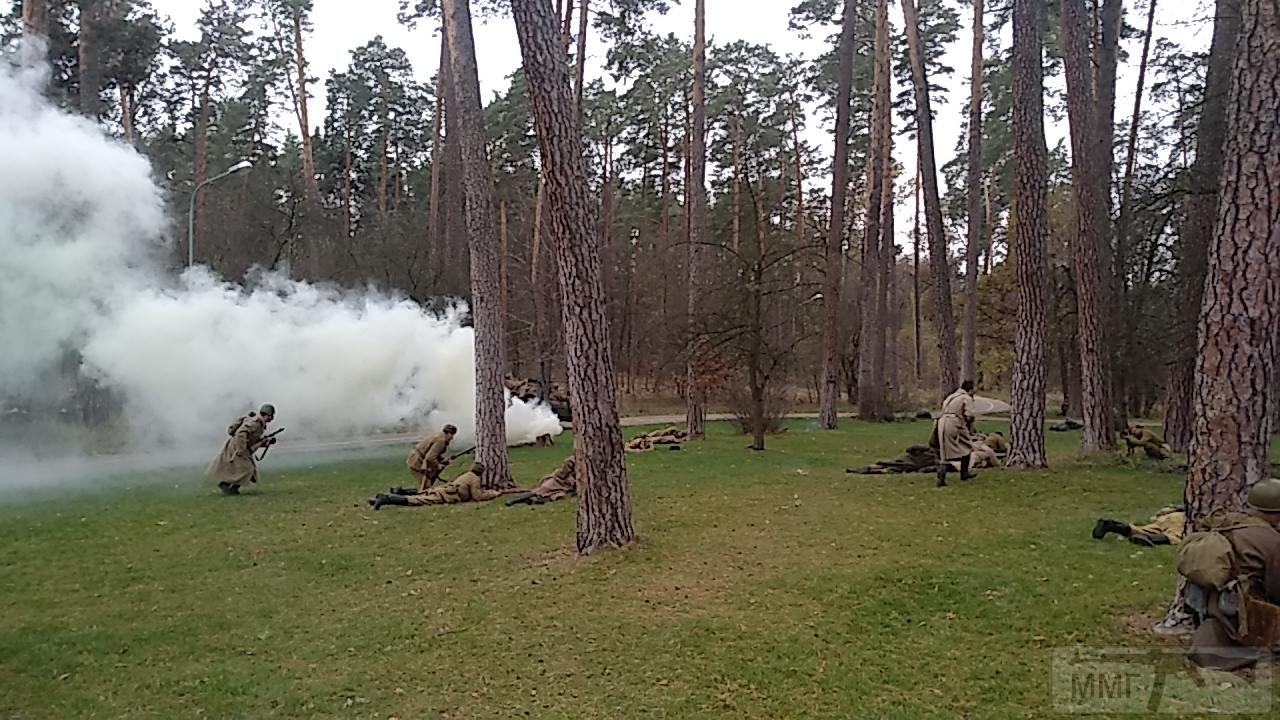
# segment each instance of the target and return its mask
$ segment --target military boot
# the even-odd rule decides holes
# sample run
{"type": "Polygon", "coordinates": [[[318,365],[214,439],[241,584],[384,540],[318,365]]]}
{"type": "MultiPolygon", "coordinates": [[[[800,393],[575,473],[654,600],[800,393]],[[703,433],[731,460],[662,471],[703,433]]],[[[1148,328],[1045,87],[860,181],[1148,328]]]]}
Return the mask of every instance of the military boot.
{"type": "Polygon", "coordinates": [[[232,486],[224,481],[220,481],[217,485],[218,488],[223,495],[232,495],[231,488],[232,486]]]}
{"type": "Polygon", "coordinates": [[[936,477],[937,475],[936,487],[947,487],[946,478],[947,468],[948,466],[946,462],[939,462],[936,468],[936,477]]]}
{"type": "Polygon", "coordinates": [[[418,494],[419,490],[415,487],[406,487],[403,486],[399,487],[393,487],[389,488],[388,494],[397,495],[407,495],[418,494]]]}
{"type": "Polygon", "coordinates": [[[960,473],[962,481],[968,481],[976,478],[978,474],[970,472],[970,456],[966,456],[960,460],[960,473]]]}
{"type": "Polygon", "coordinates": [[[375,511],[380,509],[383,505],[391,505],[408,506],[408,499],[404,495],[398,494],[385,494],[379,493],[374,497],[369,499],[368,502],[375,511]]]}
{"type": "Polygon", "coordinates": [[[1128,538],[1132,533],[1131,525],[1107,518],[1098,519],[1092,532],[1092,538],[1101,540],[1109,533],[1115,533],[1128,538]]]}

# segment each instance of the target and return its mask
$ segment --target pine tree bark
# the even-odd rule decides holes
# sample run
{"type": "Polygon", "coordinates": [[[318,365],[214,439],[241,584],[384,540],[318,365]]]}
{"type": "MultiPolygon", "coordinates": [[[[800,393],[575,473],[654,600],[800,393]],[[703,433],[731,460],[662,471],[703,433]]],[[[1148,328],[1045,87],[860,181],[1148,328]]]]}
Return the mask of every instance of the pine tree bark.
{"type": "Polygon", "coordinates": [[[1047,219],[1047,152],[1043,122],[1043,60],[1041,30],[1042,0],[1015,0],[1013,8],[1013,118],[1015,183],[1012,213],[1015,223],[1012,245],[1018,282],[1018,307],[1012,389],[1009,468],[1040,468],[1046,466],[1044,427],[1047,374],[1045,290],[1047,219]]]}
{"type": "Polygon", "coordinates": [[[902,0],[914,88],[916,121],[930,257],[931,273],[934,287],[935,321],[939,353],[940,373],[939,400],[955,390],[960,383],[951,292],[951,271],[948,263],[947,246],[940,196],[932,124],[932,113],[915,0],[902,0]]]}
{"type": "Polygon", "coordinates": [[[440,46],[441,50],[436,89],[436,101],[432,132],[432,151],[428,214],[429,218],[429,244],[430,272],[433,284],[437,284],[443,275],[445,262],[444,235],[440,220],[441,172],[444,156],[442,145],[442,134],[445,109],[444,105],[445,93],[445,76],[448,71],[448,46],[447,35],[442,29],[440,46]]]}
{"type": "Polygon", "coordinates": [[[871,378],[879,380],[880,388],[879,397],[881,419],[888,419],[892,417],[887,391],[894,386],[889,380],[887,371],[888,357],[888,326],[890,322],[890,270],[895,253],[894,235],[895,231],[895,213],[892,159],[892,116],[890,112],[885,121],[882,138],[885,161],[885,176],[882,183],[881,216],[879,246],[876,258],[876,322],[872,333],[871,378]]]}
{"type": "Polygon", "coordinates": [[[22,0],[22,29],[24,37],[34,36],[48,36],[48,22],[49,0],[22,0]]]}
{"type": "MultiPolygon", "coordinates": [[[[695,25],[692,66],[693,77],[689,161],[690,176],[688,181],[689,209],[688,238],[688,305],[687,320],[691,333],[691,344],[686,367],[686,427],[691,438],[703,438],[705,431],[705,414],[702,384],[698,370],[703,358],[702,344],[695,323],[699,308],[699,279],[706,214],[705,171],[706,160],[705,53],[705,0],[695,0],[695,25]]],[[[584,0],[582,11],[585,18],[586,4],[584,0]]]]}
{"type": "Polygon", "coordinates": [[[961,375],[965,378],[976,378],[977,306],[978,262],[983,233],[981,144],[982,138],[982,98],[984,19],[984,0],[974,0],[971,75],[971,91],[968,120],[967,177],[967,203],[968,217],[966,257],[965,304],[963,332],[963,350],[961,375]]]}
{"type": "Polygon", "coordinates": [[[1068,109],[1072,151],[1072,175],[1074,214],[1070,248],[1074,258],[1083,392],[1082,421],[1084,425],[1083,446],[1087,452],[1114,448],[1115,441],[1109,392],[1111,383],[1109,350],[1106,342],[1108,294],[1102,271],[1101,248],[1109,226],[1105,194],[1109,169],[1099,167],[1096,140],[1098,114],[1088,52],[1087,19],[1084,0],[1061,0],[1061,37],[1066,70],[1068,109]]]}
{"type": "Polygon", "coordinates": [[[101,101],[100,92],[102,81],[97,34],[101,10],[101,0],[79,0],[78,57],[78,98],[80,112],[87,117],[96,119],[101,109],[101,101]]]}
{"type": "MultiPolygon", "coordinates": [[[[835,145],[832,174],[831,209],[824,261],[822,382],[819,394],[819,428],[836,429],[838,422],[840,351],[842,340],[840,322],[843,275],[843,255],[845,202],[848,187],[850,102],[853,78],[854,30],[857,19],[857,0],[845,0],[840,38],[837,50],[838,68],[836,107],[835,145]]],[[[736,250],[739,244],[739,223],[737,210],[739,193],[738,169],[735,168],[734,202],[735,206],[733,242],[736,250]]],[[[741,124],[736,118],[735,165],[740,167],[741,124]]]]}
{"type": "Polygon", "coordinates": [[[201,93],[196,119],[193,129],[194,138],[193,181],[197,194],[194,211],[194,239],[196,248],[207,249],[205,233],[207,212],[206,189],[201,186],[208,177],[208,152],[209,140],[208,133],[211,111],[211,102],[208,89],[208,80],[201,93]]]}
{"type": "MultiPolygon", "coordinates": [[[[1215,508],[1242,511],[1251,485],[1271,475],[1267,455],[1271,427],[1272,393],[1276,383],[1280,292],[1280,153],[1280,122],[1274,109],[1280,106],[1280,7],[1272,0],[1241,0],[1237,40],[1225,113],[1228,118],[1213,236],[1209,244],[1204,299],[1200,316],[1193,393],[1193,426],[1184,499],[1188,529],[1215,508]]],[[[1173,630],[1188,621],[1182,602],[1185,584],[1179,583],[1167,614],[1156,629],[1173,630]]],[[[1235,24],[1235,17],[1218,15],[1217,23],[1235,24]]]]}
{"type": "Polygon", "coordinates": [[[546,184],[547,214],[559,265],[570,396],[574,412],[574,441],[578,472],[577,550],[585,555],[607,546],[622,546],[634,540],[628,482],[616,403],[616,393],[598,235],[595,231],[594,208],[588,192],[579,121],[574,109],[566,55],[557,37],[556,20],[549,0],[511,0],[528,83],[546,184]]]}
{"type": "Polygon", "coordinates": [[[1190,186],[1184,209],[1180,237],[1178,284],[1178,340],[1174,340],[1175,357],[1170,369],[1170,382],[1166,396],[1164,430],[1166,440],[1175,451],[1184,452],[1190,445],[1192,420],[1192,402],[1198,321],[1204,293],[1204,282],[1207,265],[1207,248],[1211,238],[1218,205],[1218,188],[1221,175],[1227,124],[1226,111],[1236,44],[1241,22],[1241,0],[1217,0],[1202,108],[1197,124],[1195,160],[1190,172],[1190,186]]]}
{"type": "Polygon", "coordinates": [[[1280,106],[1280,9],[1273,0],[1244,0],[1227,110],[1228,124],[1216,221],[1208,256],[1208,271],[1200,320],[1193,401],[1194,419],[1185,496],[1189,522],[1194,522],[1215,505],[1243,511],[1245,494],[1254,483],[1270,476],[1267,454],[1271,428],[1270,397],[1276,376],[1277,329],[1280,325],[1280,157],[1280,122],[1275,109],[1280,106]]]}
{"type": "Polygon", "coordinates": [[[469,0],[443,0],[444,25],[448,36],[453,84],[459,112],[456,124],[462,156],[462,178],[465,214],[470,252],[471,308],[474,321],[476,459],[487,468],[481,481],[488,488],[512,487],[506,448],[505,406],[503,378],[507,364],[499,261],[500,245],[495,214],[495,186],[487,154],[483,112],[476,60],[469,0]]]}
{"type": "Polygon", "coordinates": [[[860,419],[877,421],[885,419],[883,364],[883,329],[880,245],[882,241],[886,179],[891,171],[889,150],[891,105],[890,101],[891,61],[889,53],[888,0],[878,0],[875,13],[874,70],[873,94],[871,106],[871,143],[867,182],[868,192],[866,221],[864,227],[861,273],[861,327],[859,335],[858,380],[858,411],[860,419]],[[876,361],[877,353],[881,360],[878,368],[876,361]]]}
{"type": "Polygon", "coordinates": [[[588,13],[589,7],[589,0],[580,0],[579,17],[579,23],[575,64],[575,86],[576,106],[580,115],[583,108],[586,45],[589,17],[588,13]]]}
{"type": "Polygon", "coordinates": [[[918,166],[914,186],[915,209],[914,207],[912,236],[913,242],[913,270],[912,274],[913,296],[913,313],[914,374],[917,384],[923,379],[923,354],[921,292],[920,277],[921,245],[921,188],[919,167],[918,166]]]}

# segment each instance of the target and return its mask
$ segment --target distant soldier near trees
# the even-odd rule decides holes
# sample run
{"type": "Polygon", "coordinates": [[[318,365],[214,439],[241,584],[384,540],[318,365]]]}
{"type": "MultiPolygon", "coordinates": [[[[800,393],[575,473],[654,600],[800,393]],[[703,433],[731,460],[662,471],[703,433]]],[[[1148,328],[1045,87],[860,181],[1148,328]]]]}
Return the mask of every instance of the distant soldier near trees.
{"type": "Polygon", "coordinates": [[[258,469],[254,453],[276,443],[275,433],[267,435],[266,428],[274,420],[275,408],[270,404],[263,404],[256,414],[252,412],[233,421],[228,428],[228,437],[219,455],[215,457],[206,470],[206,475],[218,479],[218,488],[225,495],[240,495],[240,485],[246,482],[258,483],[258,469]]]}
{"type": "Polygon", "coordinates": [[[959,389],[945,399],[935,429],[935,437],[940,459],[937,469],[937,487],[945,487],[947,470],[950,462],[959,461],[961,480],[968,480],[976,477],[970,471],[971,455],[973,451],[972,433],[975,421],[973,396],[974,384],[972,380],[964,380],[959,389]]]}

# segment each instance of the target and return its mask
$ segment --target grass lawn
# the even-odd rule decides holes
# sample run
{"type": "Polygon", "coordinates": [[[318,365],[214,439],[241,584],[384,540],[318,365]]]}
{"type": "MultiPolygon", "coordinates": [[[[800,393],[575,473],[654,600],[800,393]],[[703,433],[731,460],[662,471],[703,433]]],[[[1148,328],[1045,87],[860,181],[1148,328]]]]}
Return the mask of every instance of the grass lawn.
{"type": "MultiPolygon", "coordinates": [[[[844,467],[894,455],[928,435],[926,423],[873,425],[844,422],[840,432],[820,433],[798,420],[761,455],[746,452],[744,438],[715,423],[706,443],[629,457],[638,541],[632,548],[581,560],[572,554],[574,503],[505,509],[500,502],[452,507],[367,509],[364,497],[408,479],[401,456],[283,472],[266,467],[263,483],[239,498],[223,498],[193,470],[142,483],[0,506],[0,718],[669,718],[1034,718],[1052,715],[1052,650],[1072,646],[1170,647],[1169,643],[1134,631],[1142,614],[1159,614],[1172,591],[1172,552],[1089,538],[1098,515],[1138,520],[1179,499],[1181,477],[1137,461],[1080,462],[1077,434],[1050,433],[1051,472],[982,471],[980,480],[937,491],[928,476],[868,477],[845,475],[844,467]]],[[[569,446],[567,437],[555,448],[513,450],[514,470],[524,482],[552,469],[569,446]]]]}

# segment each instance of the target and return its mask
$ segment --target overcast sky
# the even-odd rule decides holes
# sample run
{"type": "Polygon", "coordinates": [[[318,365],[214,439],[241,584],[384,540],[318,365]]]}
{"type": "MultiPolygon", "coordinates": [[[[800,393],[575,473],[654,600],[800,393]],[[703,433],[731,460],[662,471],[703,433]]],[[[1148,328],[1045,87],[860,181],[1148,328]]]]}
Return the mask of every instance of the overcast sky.
{"type": "MultiPolygon", "coordinates": [[[[397,21],[398,0],[314,0],[314,33],[308,41],[307,51],[312,73],[321,79],[312,89],[312,124],[319,125],[323,120],[324,80],[333,69],[347,66],[351,51],[381,33],[389,44],[405,49],[420,79],[426,81],[435,74],[439,55],[438,26],[426,21],[410,32],[397,21]]],[[[738,40],[770,45],[779,53],[813,57],[825,50],[822,32],[807,40],[788,30],[788,13],[796,0],[706,0],[707,30],[710,42],[716,45],[738,40]]],[[[960,39],[950,48],[945,62],[957,71],[946,83],[950,89],[947,103],[936,110],[935,145],[939,169],[953,158],[967,105],[970,54],[971,12],[962,5],[960,39]]],[[[514,26],[508,17],[493,19],[475,29],[481,88],[486,100],[508,85],[506,78],[521,64],[514,26]]],[[[1189,51],[1206,49],[1211,32],[1207,22],[1212,6],[1207,0],[1163,0],[1158,7],[1155,35],[1173,39],[1189,51]]],[[[1117,120],[1131,115],[1141,38],[1125,42],[1129,63],[1121,68],[1117,96],[1117,120]]],[[[178,36],[192,36],[202,2],[195,0],[152,0],[155,7],[173,20],[178,36]]],[[[693,2],[686,0],[665,16],[653,17],[654,31],[692,38],[693,2]]],[[[907,168],[904,177],[915,177],[914,143],[901,138],[895,145],[895,156],[907,168]]],[[[600,65],[604,51],[594,33],[588,40],[588,77],[604,75],[600,65]]],[[[807,140],[829,153],[832,142],[831,128],[811,123],[807,140]]],[[[1135,27],[1144,25],[1148,0],[1128,0],[1126,21],[1135,27]]],[[[1046,127],[1050,148],[1067,134],[1065,122],[1046,127]]],[[[897,226],[904,239],[909,231],[911,208],[900,207],[897,226]]],[[[900,2],[889,2],[892,21],[899,27],[903,25],[900,2]]]]}

